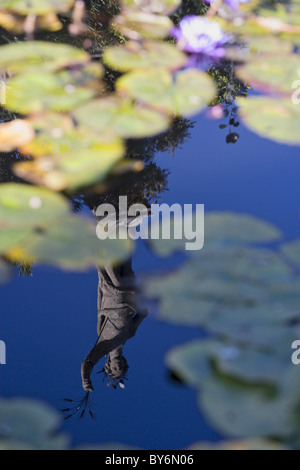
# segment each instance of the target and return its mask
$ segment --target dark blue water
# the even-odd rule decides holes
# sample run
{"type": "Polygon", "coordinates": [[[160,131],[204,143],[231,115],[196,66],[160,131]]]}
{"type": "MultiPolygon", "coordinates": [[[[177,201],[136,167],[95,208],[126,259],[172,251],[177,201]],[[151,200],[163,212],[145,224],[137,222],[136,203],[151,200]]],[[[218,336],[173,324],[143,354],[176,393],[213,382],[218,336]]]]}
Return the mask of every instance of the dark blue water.
{"type": "MultiPolygon", "coordinates": [[[[0,367],[0,394],[5,397],[26,396],[44,400],[59,409],[62,405],[60,398],[65,397],[81,398],[80,363],[96,341],[97,289],[97,271],[81,274],[68,273],[44,267],[35,267],[33,278],[14,278],[13,282],[3,287],[0,294],[1,312],[1,338],[7,344],[7,365],[0,367]]],[[[188,142],[172,156],[164,154],[157,155],[156,161],[161,167],[170,169],[169,191],[163,195],[161,202],[187,204],[204,204],[206,212],[216,210],[229,210],[248,213],[262,218],[279,226],[288,239],[300,236],[300,149],[277,144],[259,137],[240,127],[240,141],[234,145],[225,144],[225,132],[218,129],[218,123],[200,116],[188,142]]],[[[155,310],[151,308],[149,317],[143,323],[134,338],[127,342],[124,351],[130,367],[126,391],[108,389],[99,375],[94,377],[94,395],[96,420],[68,421],[62,427],[72,435],[72,445],[113,441],[148,449],[178,449],[200,440],[217,440],[221,437],[212,429],[197,409],[195,391],[169,380],[164,361],[165,354],[173,346],[201,335],[199,331],[158,322],[155,318],[155,310]]],[[[178,258],[159,260],[140,242],[132,263],[137,275],[159,268],[165,268],[179,262],[178,258]]]]}

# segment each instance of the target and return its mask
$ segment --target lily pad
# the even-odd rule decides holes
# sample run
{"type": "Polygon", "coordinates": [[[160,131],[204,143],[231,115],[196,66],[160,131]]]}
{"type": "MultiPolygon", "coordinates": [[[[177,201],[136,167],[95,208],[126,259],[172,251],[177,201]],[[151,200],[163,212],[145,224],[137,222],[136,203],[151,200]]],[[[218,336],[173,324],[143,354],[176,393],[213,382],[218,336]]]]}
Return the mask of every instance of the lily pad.
{"type": "Polygon", "coordinates": [[[13,74],[23,72],[29,73],[30,70],[41,71],[49,71],[57,70],[63,67],[86,63],[90,61],[90,56],[86,53],[75,47],[65,44],[53,43],[45,41],[26,41],[22,42],[17,42],[1,46],[0,67],[1,69],[6,70],[13,74]]]}
{"type": "Polygon", "coordinates": [[[117,135],[123,138],[142,138],[152,136],[160,133],[168,129],[170,121],[168,117],[154,110],[142,106],[138,104],[134,104],[131,100],[125,100],[115,97],[109,97],[102,99],[98,99],[77,108],[72,114],[78,123],[90,129],[99,133],[108,131],[109,132],[113,131],[117,135]]]}
{"type": "Polygon", "coordinates": [[[292,103],[291,98],[281,99],[277,99],[272,97],[256,96],[245,99],[240,97],[237,101],[240,116],[245,125],[251,130],[262,137],[268,138],[277,142],[292,145],[300,145],[299,127],[300,117],[300,106],[292,103]]]}
{"type": "Polygon", "coordinates": [[[286,243],[282,245],[281,246],[281,251],[285,257],[289,260],[294,264],[299,266],[300,264],[300,240],[298,239],[291,242],[286,243]]]}
{"type": "Polygon", "coordinates": [[[168,368],[173,372],[184,382],[188,385],[199,389],[203,384],[206,381],[212,376],[211,357],[212,352],[219,346],[218,342],[211,340],[194,340],[187,343],[172,348],[166,355],[165,362],[168,368]]]}
{"type": "Polygon", "coordinates": [[[225,380],[215,378],[206,382],[202,387],[198,395],[199,406],[211,424],[217,430],[228,437],[241,438],[266,437],[272,436],[278,438],[287,438],[292,435],[295,429],[293,420],[294,412],[293,405],[288,397],[280,395],[274,396],[267,389],[256,387],[243,386],[237,383],[229,382],[225,380]]]}
{"type": "Polygon", "coordinates": [[[146,0],[120,0],[123,7],[130,8],[137,8],[145,12],[150,13],[165,14],[169,14],[173,12],[180,6],[182,0],[150,0],[152,1],[146,0]]]}
{"type": "Polygon", "coordinates": [[[60,267],[64,269],[80,271],[93,267],[103,266],[109,264],[115,264],[119,262],[130,254],[132,248],[132,244],[130,240],[121,240],[115,239],[99,240],[96,235],[96,228],[94,224],[86,218],[70,215],[58,223],[54,224],[45,230],[39,233],[34,233],[22,246],[25,256],[41,263],[60,267]]]}
{"type": "Polygon", "coordinates": [[[133,9],[129,10],[124,13],[113,18],[112,27],[118,31],[123,35],[131,39],[148,38],[155,38],[162,39],[168,36],[173,26],[173,23],[169,17],[157,15],[133,9]]]}
{"type": "Polygon", "coordinates": [[[205,450],[216,451],[259,451],[266,450],[273,451],[288,450],[288,448],[282,444],[268,439],[260,439],[252,438],[254,439],[234,440],[223,440],[217,443],[203,442],[197,442],[188,447],[189,450],[194,450],[201,451],[205,450]]]}
{"type": "Polygon", "coordinates": [[[290,98],[291,92],[291,81],[286,77],[292,77],[292,81],[300,78],[300,71],[299,58],[297,54],[290,54],[286,53],[281,55],[278,53],[275,55],[261,54],[253,58],[244,65],[238,68],[237,73],[238,77],[243,81],[251,85],[254,89],[266,92],[276,92],[288,95],[290,98]]]}
{"type": "Polygon", "coordinates": [[[206,214],[205,219],[205,243],[207,243],[219,240],[224,242],[241,244],[250,243],[262,243],[275,241],[282,238],[282,234],[278,228],[269,222],[259,219],[249,214],[226,212],[215,212],[206,214]]]}
{"type": "Polygon", "coordinates": [[[119,93],[126,93],[133,98],[144,102],[164,112],[183,115],[190,116],[199,112],[213,99],[216,91],[212,79],[202,71],[194,69],[189,69],[177,73],[175,77],[175,84],[172,75],[165,70],[160,70],[134,71],[123,76],[117,81],[116,86],[119,93]]]}
{"type": "Polygon", "coordinates": [[[43,15],[54,11],[59,12],[64,12],[69,11],[76,1],[74,0],[20,0],[1,0],[1,7],[11,10],[21,15],[35,14],[36,15],[43,15]]]}
{"type": "Polygon", "coordinates": [[[45,189],[22,184],[10,183],[0,185],[0,224],[1,230],[15,228],[22,228],[23,229],[37,227],[43,227],[48,224],[55,223],[56,219],[62,218],[67,215],[70,209],[70,205],[66,199],[62,196],[45,189]]]}
{"type": "Polygon", "coordinates": [[[21,114],[29,114],[46,110],[51,110],[61,112],[65,112],[70,110],[93,97],[95,93],[93,90],[76,84],[72,72],[63,71],[56,74],[42,73],[37,74],[32,72],[24,73],[9,80],[6,95],[6,107],[21,114]]]}
{"type": "Polygon", "coordinates": [[[166,42],[145,41],[141,44],[135,41],[128,41],[125,45],[108,47],[104,52],[103,59],[107,66],[115,70],[122,72],[127,72],[133,69],[152,69],[163,68],[171,70],[175,70],[182,67],[186,63],[187,59],[186,55],[180,51],[173,45],[166,42]]]}
{"type": "Polygon", "coordinates": [[[72,191],[84,186],[90,185],[100,182],[105,178],[116,163],[123,157],[124,151],[123,145],[120,140],[116,140],[107,144],[98,145],[96,149],[83,149],[66,152],[59,155],[45,156],[29,162],[24,162],[16,164],[14,168],[16,174],[22,178],[36,184],[46,187],[55,191],[67,190],[72,191]]]}
{"type": "Polygon", "coordinates": [[[38,401],[23,398],[17,399],[0,399],[0,441],[3,446],[6,440],[9,444],[11,443],[10,447],[20,447],[17,443],[21,443],[21,448],[32,447],[38,450],[61,450],[66,448],[69,443],[68,437],[64,434],[57,434],[57,430],[61,424],[61,420],[57,412],[47,405],[38,401]]]}

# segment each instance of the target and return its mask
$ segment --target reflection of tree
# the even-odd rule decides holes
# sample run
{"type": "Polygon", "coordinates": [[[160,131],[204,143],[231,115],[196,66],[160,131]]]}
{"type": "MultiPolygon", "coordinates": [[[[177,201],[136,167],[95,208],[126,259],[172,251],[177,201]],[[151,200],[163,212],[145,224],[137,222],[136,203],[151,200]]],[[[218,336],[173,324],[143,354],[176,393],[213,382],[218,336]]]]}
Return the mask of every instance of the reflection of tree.
{"type": "Polygon", "coordinates": [[[116,176],[110,177],[106,183],[107,187],[103,194],[93,194],[77,195],[75,199],[77,208],[80,202],[87,204],[92,210],[102,203],[107,202],[114,205],[118,204],[119,195],[127,196],[129,205],[141,203],[147,206],[158,199],[160,194],[164,193],[167,189],[167,180],[169,171],[161,168],[153,160],[156,154],[160,152],[165,152],[174,153],[175,149],[181,147],[190,136],[190,130],[194,124],[192,121],[182,118],[177,117],[173,119],[171,128],[165,133],[151,138],[127,141],[127,149],[126,158],[132,162],[137,161],[141,161],[144,166],[143,170],[138,172],[130,172],[116,176]]]}

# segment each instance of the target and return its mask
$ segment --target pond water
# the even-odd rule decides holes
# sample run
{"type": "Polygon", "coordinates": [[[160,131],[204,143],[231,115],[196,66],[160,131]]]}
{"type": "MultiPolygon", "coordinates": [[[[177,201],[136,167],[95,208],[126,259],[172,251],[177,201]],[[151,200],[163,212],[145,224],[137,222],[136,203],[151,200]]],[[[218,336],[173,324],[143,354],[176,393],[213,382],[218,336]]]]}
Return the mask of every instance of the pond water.
{"type": "MultiPolygon", "coordinates": [[[[7,364],[0,367],[0,392],[3,397],[27,396],[45,401],[58,410],[67,406],[63,398],[79,399],[83,396],[80,373],[80,364],[97,339],[97,270],[81,274],[71,273],[43,266],[34,266],[33,277],[14,277],[13,281],[1,287],[1,339],[5,340],[7,351],[7,364]]],[[[73,447],[86,443],[116,442],[143,449],[182,449],[197,441],[217,441],[227,437],[214,428],[204,412],[199,412],[195,389],[172,380],[165,364],[165,356],[171,347],[205,335],[199,328],[170,324],[157,319],[157,306],[149,303],[149,314],[139,327],[135,336],[125,344],[124,353],[129,365],[125,390],[108,388],[100,375],[93,375],[94,391],[92,395],[95,419],[73,417],[63,423],[62,428],[71,434],[73,447]]],[[[250,214],[274,224],[282,230],[287,240],[300,237],[300,171],[299,148],[274,143],[251,133],[241,125],[239,129],[240,139],[235,145],[225,143],[225,132],[218,128],[219,122],[200,115],[194,118],[195,124],[190,136],[180,150],[175,148],[174,155],[159,152],[155,157],[156,164],[171,171],[168,178],[168,191],[161,195],[161,202],[185,204],[204,204],[206,214],[212,211],[231,211],[250,214]]],[[[164,260],[155,255],[144,242],[139,241],[133,257],[133,268],[138,279],[142,279],[147,274],[168,270],[182,263],[182,255],[174,255],[164,260]]]]}

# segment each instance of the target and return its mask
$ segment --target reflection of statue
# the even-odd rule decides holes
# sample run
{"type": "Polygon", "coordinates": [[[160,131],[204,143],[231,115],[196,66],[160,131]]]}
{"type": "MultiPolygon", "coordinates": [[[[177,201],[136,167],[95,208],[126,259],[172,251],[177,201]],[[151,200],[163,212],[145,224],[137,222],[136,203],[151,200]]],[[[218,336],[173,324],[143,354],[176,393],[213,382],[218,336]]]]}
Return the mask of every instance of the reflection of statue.
{"type": "Polygon", "coordinates": [[[137,308],[135,278],[131,265],[131,260],[116,267],[109,267],[105,269],[99,269],[98,304],[98,322],[97,327],[98,339],[95,345],[86,357],[82,364],[81,371],[83,388],[87,391],[94,391],[90,377],[92,370],[99,360],[105,356],[107,357],[103,371],[114,388],[119,384],[123,387],[123,383],[128,367],[127,362],[123,355],[123,347],[127,340],[134,336],[138,327],[141,323],[147,314],[147,311],[137,312],[137,308]]]}

